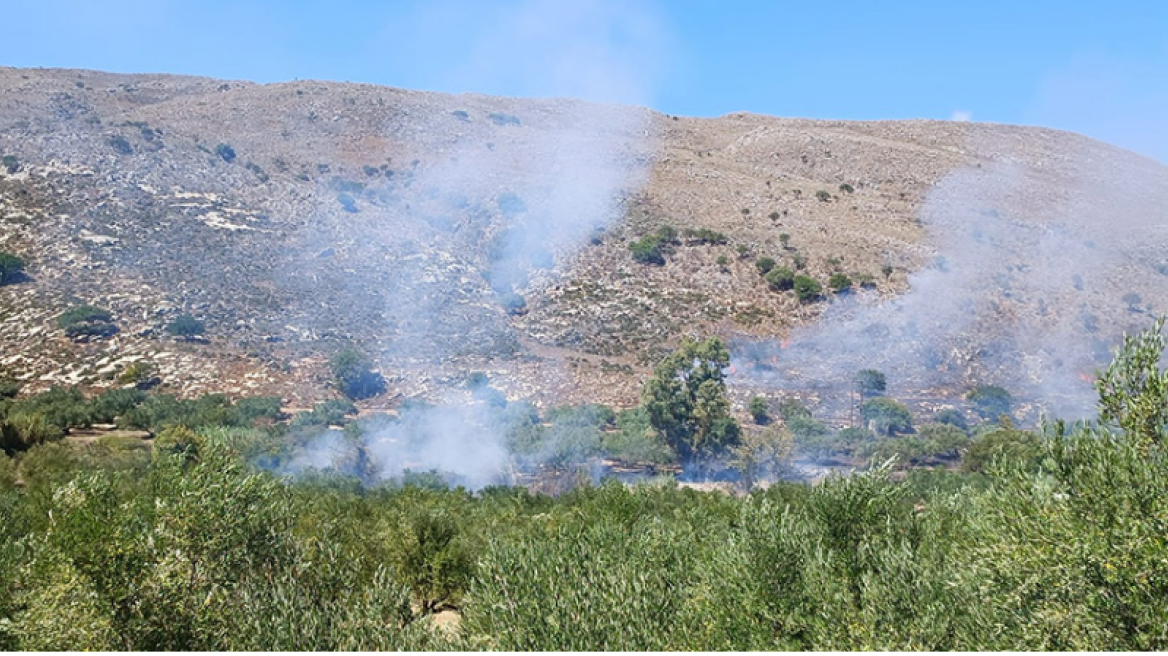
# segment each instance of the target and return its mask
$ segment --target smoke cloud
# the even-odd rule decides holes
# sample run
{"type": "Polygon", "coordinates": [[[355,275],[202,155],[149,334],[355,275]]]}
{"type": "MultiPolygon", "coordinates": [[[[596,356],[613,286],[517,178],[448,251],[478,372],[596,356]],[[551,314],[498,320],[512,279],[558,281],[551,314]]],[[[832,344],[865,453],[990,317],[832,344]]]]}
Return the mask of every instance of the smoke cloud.
{"type": "Polygon", "coordinates": [[[851,381],[859,369],[874,368],[888,375],[891,396],[955,399],[979,383],[1004,386],[1025,403],[1058,417],[1077,418],[1093,415],[1093,373],[1107,362],[1121,331],[1145,328],[1152,315],[1165,309],[1166,266],[1161,261],[1168,236],[1168,176],[1155,162],[1135,160],[1113,148],[1083,143],[1079,152],[1043,152],[1047,146],[1039,143],[1037,160],[1018,160],[999,155],[1018,151],[1008,132],[992,138],[986,130],[969,142],[967,150],[984,156],[976,165],[953,172],[931,191],[919,212],[936,255],[933,264],[909,276],[909,292],[887,302],[862,293],[835,301],[818,325],[792,333],[786,349],[774,342],[739,343],[735,351],[735,383],[801,391],[817,397],[838,418],[850,402],[851,381]],[[1070,186],[1052,190],[1052,180],[1071,180],[1070,186]]]}
{"type": "MultiPolygon", "coordinates": [[[[393,367],[404,366],[403,376],[425,375],[425,370],[470,355],[488,359],[516,344],[505,313],[522,311],[525,297],[556,280],[556,272],[595,233],[621,218],[625,200],[644,184],[656,145],[651,113],[639,108],[560,99],[525,104],[470,95],[456,98],[457,108],[437,108],[423,116],[390,116],[383,130],[389,139],[407,129],[429,146],[410,167],[400,202],[337,220],[334,207],[304,231],[305,248],[330,252],[328,244],[344,242],[358,261],[374,262],[384,271],[382,305],[364,310],[387,337],[374,347],[385,374],[393,379],[393,367]]],[[[490,88],[492,79],[521,93],[571,94],[598,101],[647,102],[651,97],[660,33],[650,15],[633,5],[604,1],[571,4],[536,1],[494,6],[477,36],[465,40],[469,60],[451,69],[453,79],[476,80],[462,88],[490,88]]],[[[409,405],[396,418],[367,427],[362,451],[377,479],[394,478],[403,472],[436,470],[471,489],[500,482],[508,468],[507,433],[517,411],[504,403],[475,400],[462,379],[452,375],[429,386],[438,407],[409,405]]],[[[335,436],[325,435],[300,456],[329,467],[335,436]]],[[[442,3],[421,20],[418,30],[431,34],[441,15],[456,6],[442,3]]]]}

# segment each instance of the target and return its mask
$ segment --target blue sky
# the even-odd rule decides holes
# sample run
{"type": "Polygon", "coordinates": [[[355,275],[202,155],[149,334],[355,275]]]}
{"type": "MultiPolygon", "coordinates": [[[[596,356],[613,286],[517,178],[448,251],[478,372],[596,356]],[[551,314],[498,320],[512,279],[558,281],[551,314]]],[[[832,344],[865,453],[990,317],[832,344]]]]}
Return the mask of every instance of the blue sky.
{"type": "Polygon", "coordinates": [[[428,0],[305,2],[293,0],[207,1],[150,0],[6,0],[0,65],[89,68],[125,72],[170,72],[266,82],[309,78],[374,83],[420,89],[529,96],[563,95],[646,105],[670,114],[712,116],[739,111],[798,117],[859,119],[938,118],[1042,125],[1084,133],[1168,162],[1168,1],[912,1],[821,2],[674,0],[428,0]]]}

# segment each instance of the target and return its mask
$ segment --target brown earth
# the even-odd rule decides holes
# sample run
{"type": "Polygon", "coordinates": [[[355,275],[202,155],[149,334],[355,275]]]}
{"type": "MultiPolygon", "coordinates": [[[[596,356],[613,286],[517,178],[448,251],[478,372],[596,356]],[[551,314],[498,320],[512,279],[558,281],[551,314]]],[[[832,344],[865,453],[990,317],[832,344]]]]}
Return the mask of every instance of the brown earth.
{"type": "MultiPolygon", "coordinates": [[[[1007,166],[1022,180],[1000,211],[1025,223],[1046,208],[1074,203],[1084,221],[1100,222],[1166,177],[1164,166],[1106,144],[1049,129],[938,121],[839,122],[734,114],[714,119],[673,117],[633,108],[596,107],[569,100],[524,100],[416,92],[375,86],[308,81],[265,85],[173,76],[119,75],[91,71],[0,68],[0,154],[16,158],[0,170],[0,247],[28,260],[28,280],[0,287],[0,370],[39,390],[58,383],[107,388],[132,361],[152,362],[165,390],[188,396],[206,392],[278,395],[298,407],[329,397],[327,358],[344,344],[357,344],[373,354],[392,389],[369,407],[388,407],[405,396],[444,397],[472,371],[484,371],[510,398],[631,404],[652,363],[684,334],[786,339],[794,328],[814,324],[830,303],[801,304],[791,293],[770,292],[754,266],[757,255],[772,255],[784,265],[803,257],[807,273],[824,282],[834,271],[872,279],[858,297],[871,303],[906,292],[911,274],[931,265],[945,247],[919,218],[930,194],[958,171],[1007,166]],[[487,282],[490,240],[516,221],[498,202],[531,172],[527,164],[582,115],[613,161],[648,171],[644,184],[618,182],[620,215],[588,243],[561,252],[520,287],[528,307],[518,316],[506,313],[487,282]],[[712,245],[683,240],[659,267],[633,261],[627,243],[664,224],[722,232],[728,243],[712,245]],[[120,330],[116,336],[76,343],[54,323],[61,311],[82,301],[110,309],[120,330]],[[163,332],[167,322],[184,311],[206,321],[209,333],[202,342],[178,342],[163,332]],[[474,179],[432,183],[473,159],[474,179]]],[[[1137,291],[1146,310],[1168,308],[1163,231],[1132,236],[1124,266],[1081,303],[1109,335],[1140,324],[1119,297],[1137,291]]],[[[1003,256],[1023,268],[1036,256],[1006,244],[1003,256]]],[[[526,204],[539,208],[545,187],[524,185],[526,204]]],[[[1166,225],[1162,203],[1156,215],[1140,218],[1144,226],[1166,225]]],[[[1032,313],[1027,305],[1001,311],[1032,313]]]]}

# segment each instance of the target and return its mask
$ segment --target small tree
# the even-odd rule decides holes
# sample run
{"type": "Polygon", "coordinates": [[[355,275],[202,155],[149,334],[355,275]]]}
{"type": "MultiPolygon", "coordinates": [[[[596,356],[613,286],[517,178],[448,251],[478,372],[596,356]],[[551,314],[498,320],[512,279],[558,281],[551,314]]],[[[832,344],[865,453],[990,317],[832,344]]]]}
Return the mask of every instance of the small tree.
{"type": "Polygon", "coordinates": [[[764,277],[764,279],[772,290],[779,291],[784,291],[792,289],[795,285],[796,277],[793,271],[785,267],[780,267],[770,270],[764,277]]]}
{"type": "Polygon", "coordinates": [[[827,202],[831,199],[831,194],[825,190],[818,190],[815,195],[818,200],[822,202],[827,202]]]}
{"type": "Polygon", "coordinates": [[[967,396],[967,400],[974,404],[974,411],[985,420],[995,419],[1001,415],[1007,415],[1011,412],[1012,398],[1009,392],[1003,388],[991,385],[982,385],[971,391],[967,396]]]}
{"type": "Polygon", "coordinates": [[[177,317],[168,324],[166,328],[167,333],[171,335],[185,340],[189,340],[204,334],[206,329],[203,322],[188,314],[182,314],[177,317]]]}
{"type": "Polygon", "coordinates": [[[911,431],[912,425],[912,417],[908,409],[902,404],[892,399],[885,397],[876,397],[865,402],[862,407],[862,415],[864,420],[870,423],[876,432],[886,435],[890,435],[894,433],[911,431]]]}
{"type": "Polygon", "coordinates": [[[778,238],[783,248],[786,249],[789,247],[789,243],[791,238],[790,234],[786,233],[781,233],[778,238]]]}
{"type": "Polygon", "coordinates": [[[887,384],[885,375],[881,372],[873,369],[866,369],[858,371],[854,379],[861,396],[865,398],[885,394],[887,384]]]}
{"type": "Polygon", "coordinates": [[[843,273],[834,273],[830,278],[828,283],[830,288],[837,293],[841,293],[850,289],[851,289],[853,283],[850,277],[843,273]]]}
{"type": "Polygon", "coordinates": [[[767,256],[762,256],[756,259],[756,266],[760,274],[765,276],[769,272],[776,266],[776,262],[774,258],[767,256]]]}
{"type": "Polygon", "coordinates": [[[793,285],[796,294],[799,300],[804,303],[813,301],[818,299],[822,292],[822,285],[816,280],[808,276],[800,275],[795,277],[793,285]]]}
{"type": "Polygon", "coordinates": [[[759,396],[755,396],[750,401],[748,405],[748,410],[757,425],[765,425],[770,422],[769,409],[769,403],[765,397],[759,396]]]}
{"type": "Polygon", "coordinates": [[[385,381],[381,374],[372,370],[372,365],[363,354],[354,349],[344,349],[335,355],[330,362],[330,367],[333,374],[335,384],[340,391],[351,399],[357,400],[375,396],[385,391],[385,381]]]}
{"type": "Polygon", "coordinates": [[[221,143],[215,147],[215,153],[224,161],[228,163],[232,162],[236,156],[234,149],[229,144],[221,143]]]}
{"type": "Polygon", "coordinates": [[[787,474],[791,468],[791,456],[795,440],[789,431],[779,428],[768,428],[759,430],[746,431],[742,438],[741,443],[731,449],[731,466],[740,473],[743,488],[750,491],[759,479],[773,479],[787,474]]]}
{"type": "Polygon", "coordinates": [[[10,253],[0,251],[0,285],[7,284],[16,280],[22,275],[26,265],[25,261],[19,257],[10,253]]]}

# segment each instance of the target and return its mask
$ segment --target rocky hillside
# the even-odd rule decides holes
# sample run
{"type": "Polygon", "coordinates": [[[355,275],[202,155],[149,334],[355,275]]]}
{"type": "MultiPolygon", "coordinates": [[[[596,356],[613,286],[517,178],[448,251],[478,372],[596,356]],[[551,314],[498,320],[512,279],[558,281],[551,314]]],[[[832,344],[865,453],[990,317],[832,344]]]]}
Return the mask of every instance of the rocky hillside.
{"type": "Polygon", "coordinates": [[[1081,136],[1042,129],[940,121],[844,122],[785,119],[743,114],[701,120],[564,100],[530,100],[424,93],[375,86],[307,81],[266,85],[195,78],[0,68],[0,248],[28,261],[25,279],[0,287],[0,368],[36,389],[59,383],[109,387],[132,362],[147,361],[174,392],[276,393],[299,405],[329,396],[327,357],[349,343],[373,353],[391,388],[375,405],[418,394],[436,399],[478,370],[511,397],[631,403],[652,361],[684,334],[719,334],[735,342],[737,394],[781,388],[817,365],[821,379],[878,363],[901,391],[954,390],[981,381],[1042,384],[1091,369],[1122,330],[1146,326],[1149,314],[1168,309],[1168,168],[1081,136]],[[56,322],[62,312],[83,303],[109,309],[118,330],[113,336],[70,339],[56,322]],[[802,303],[793,291],[773,290],[759,272],[760,256],[823,283],[821,297],[802,303]],[[176,341],[163,328],[184,312],[207,323],[200,340],[176,341]],[[827,285],[835,273],[851,278],[851,288],[837,295],[827,285]],[[646,238],[642,262],[629,244],[646,238]]]}

